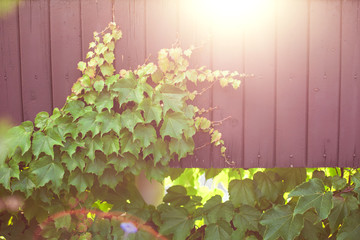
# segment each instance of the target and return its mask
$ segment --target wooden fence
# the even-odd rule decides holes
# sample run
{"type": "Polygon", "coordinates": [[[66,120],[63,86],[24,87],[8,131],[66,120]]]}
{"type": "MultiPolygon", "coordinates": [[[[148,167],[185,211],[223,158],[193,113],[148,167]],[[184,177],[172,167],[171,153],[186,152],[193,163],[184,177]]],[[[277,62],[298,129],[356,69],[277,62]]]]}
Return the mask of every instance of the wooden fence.
{"type": "MultiPolygon", "coordinates": [[[[227,146],[230,160],[235,162],[234,167],[319,167],[323,166],[360,167],[360,0],[254,0],[258,5],[231,6],[232,1],[218,1],[187,0],[25,0],[16,9],[0,17],[0,116],[10,115],[16,123],[26,120],[32,120],[39,111],[50,111],[55,107],[61,107],[80,73],[76,70],[77,62],[84,59],[93,31],[100,31],[111,21],[116,21],[123,31],[123,39],[118,43],[116,51],[116,67],[133,69],[147,58],[155,60],[158,49],[170,47],[177,39],[185,49],[192,44],[202,47],[194,52],[193,66],[205,65],[215,69],[225,69],[254,74],[253,78],[245,79],[238,91],[215,86],[200,102],[205,107],[219,107],[209,115],[214,121],[232,116],[219,127],[227,146]]],[[[194,156],[183,161],[177,166],[188,167],[228,167],[221,158],[217,148],[205,147],[196,151],[194,156]]],[[[209,139],[205,136],[198,136],[197,141],[198,147],[209,139]]]]}

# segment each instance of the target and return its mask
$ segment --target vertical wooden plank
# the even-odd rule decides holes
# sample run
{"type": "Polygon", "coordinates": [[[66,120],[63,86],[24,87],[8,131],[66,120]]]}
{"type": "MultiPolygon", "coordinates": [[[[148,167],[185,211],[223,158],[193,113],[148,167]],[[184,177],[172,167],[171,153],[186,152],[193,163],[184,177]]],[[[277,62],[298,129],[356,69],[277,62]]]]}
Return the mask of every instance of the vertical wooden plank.
{"type": "Polygon", "coordinates": [[[245,44],[245,72],[256,75],[252,78],[245,80],[244,89],[245,98],[244,121],[244,167],[274,167],[274,161],[275,105],[275,22],[275,1],[262,1],[262,13],[258,12],[246,23],[245,44]]]}
{"type": "MultiPolygon", "coordinates": [[[[205,12],[203,6],[200,1],[183,0],[179,2],[179,38],[182,49],[188,49],[192,45],[196,47],[191,56],[189,69],[196,69],[202,66],[211,67],[211,43],[210,39],[211,29],[211,20],[209,15],[205,12]]],[[[211,152],[210,137],[208,133],[198,133],[194,136],[195,146],[194,155],[187,157],[181,161],[181,167],[187,167],[210,168],[211,152]]],[[[193,104],[201,108],[208,109],[211,107],[211,89],[210,89],[201,95],[196,97],[193,104]]],[[[200,92],[210,84],[199,84],[195,85],[188,84],[192,91],[196,90],[200,92]]],[[[210,118],[212,114],[206,113],[202,116],[210,118]]]]}
{"type": "Polygon", "coordinates": [[[359,13],[360,7],[360,2],[356,0],[351,0],[349,1],[343,1],[342,16],[342,25],[341,74],[341,88],[340,111],[339,163],[338,167],[360,167],[360,17],[359,13]]]}
{"type": "Polygon", "coordinates": [[[119,41],[116,46],[115,52],[116,62],[116,68],[119,72],[120,69],[136,69],[138,65],[142,65],[145,60],[145,0],[115,0],[114,4],[115,18],[116,21],[123,33],[123,37],[119,41]]]}
{"type": "MultiPolygon", "coordinates": [[[[176,42],[177,37],[178,19],[178,0],[152,0],[146,2],[146,57],[151,61],[157,63],[158,50],[165,48],[171,48],[172,44],[176,42]]],[[[175,167],[182,167],[179,161],[173,160],[175,161],[171,161],[170,166],[175,167]]]]}
{"type": "Polygon", "coordinates": [[[276,101],[277,105],[276,120],[276,167],[305,167],[306,161],[306,135],[307,127],[306,123],[307,109],[307,49],[308,23],[308,1],[299,1],[279,0],[277,10],[277,70],[276,101]]]}
{"type": "Polygon", "coordinates": [[[50,1],[51,45],[52,82],[53,101],[54,107],[58,107],[60,108],[64,105],[66,98],[71,92],[71,88],[73,84],[81,74],[79,70],[77,70],[77,64],[81,59],[81,39],[80,16],[80,0],[57,0],[55,1],[50,1]]]}
{"type": "Polygon", "coordinates": [[[21,80],[20,70],[21,68],[20,61],[19,38],[19,32],[18,11],[17,7],[11,11],[7,12],[0,16],[0,117],[9,117],[14,123],[19,124],[23,119],[22,113],[21,80]]]}
{"type": "Polygon", "coordinates": [[[51,81],[50,48],[49,19],[49,1],[45,0],[32,0],[28,1],[24,1],[22,6],[19,8],[20,38],[21,64],[22,88],[24,120],[33,120],[38,112],[45,111],[49,112],[52,111],[51,81]]]}
{"type": "Polygon", "coordinates": [[[95,31],[100,32],[105,29],[112,20],[113,13],[112,10],[112,0],[81,0],[81,18],[82,40],[82,59],[85,59],[86,55],[88,51],[89,43],[93,41],[93,34],[95,31]]]}
{"type": "Polygon", "coordinates": [[[340,58],[340,17],[341,13],[340,6],[340,0],[318,0],[311,1],[310,10],[310,43],[309,70],[309,91],[308,142],[308,167],[332,166],[333,167],[337,165],[338,149],[338,130],[339,108],[340,58]]]}
{"type": "MultiPolygon", "coordinates": [[[[243,157],[244,151],[243,133],[244,126],[243,115],[244,93],[243,81],[239,89],[235,90],[231,85],[223,88],[219,83],[215,84],[213,90],[213,107],[217,108],[213,111],[213,121],[224,121],[217,128],[222,134],[222,138],[225,142],[227,158],[231,165],[225,162],[225,159],[221,156],[219,147],[213,147],[212,158],[213,156],[212,167],[216,168],[233,167],[244,167],[244,161],[243,157]]],[[[233,2],[228,2],[235,5],[227,5],[219,0],[219,4],[223,4],[223,11],[218,11],[221,15],[219,19],[215,18],[213,22],[213,46],[212,50],[213,70],[223,70],[236,71],[240,73],[244,73],[244,37],[245,27],[247,20],[242,14],[232,14],[233,8],[242,8],[233,2]]],[[[212,7],[216,10],[217,5],[212,7]]]]}

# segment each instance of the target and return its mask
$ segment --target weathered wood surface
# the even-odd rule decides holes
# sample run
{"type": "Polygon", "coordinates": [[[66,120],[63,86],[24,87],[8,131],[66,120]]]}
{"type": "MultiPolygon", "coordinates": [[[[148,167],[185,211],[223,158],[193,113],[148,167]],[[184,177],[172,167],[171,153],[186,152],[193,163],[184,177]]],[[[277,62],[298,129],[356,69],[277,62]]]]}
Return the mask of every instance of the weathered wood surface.
{"type": "MultiPolygon", "coordinates": [[[[123,32],[123,38],[117,44],[115,65],[117,69],[133,69],[147,61],[157,61],[157,51],[175,44],[187,49],[191,44],[198,48],[194,52],[191,67],[207,66],[212,69],[228,70],[249,73],[255,76],[244,79],[238,91],[216,85],[196,101],[202,108],[218,107],[206,115],[214,121],[226,120],[219,127],[228,148],[227,154],[234,165],[227,165],[220,156],[219,149],[210,146],[200,147],[210,141],[206,134],[196,136],[196,150],[194,155],[172,166],[177,167],[316,167],[325,166],[360,167],[360,3],[356,0],[268,0],[248,11],[244,8],[229,10],[210,8],[206,1],[170,0],[25,0],[16,10],[0,17],[0,116],[10,116],[15,123],[33,119],[39,111],[49,111],[63,105],[72,85],[81,74],[76,69],[77,62],[85,57],[94,31],[102,31],[110,21],[117,21],[123,32]]],[[[196,86],[201,90],[203,86],[196,86]]]]}

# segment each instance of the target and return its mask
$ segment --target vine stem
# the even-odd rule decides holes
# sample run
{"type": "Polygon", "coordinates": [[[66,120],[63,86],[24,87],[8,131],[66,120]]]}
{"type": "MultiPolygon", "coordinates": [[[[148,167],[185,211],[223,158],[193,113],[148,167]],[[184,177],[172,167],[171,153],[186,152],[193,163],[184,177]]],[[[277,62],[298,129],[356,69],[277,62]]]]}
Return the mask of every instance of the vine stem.
{"type": "Polygon", "coordinates": [[[233,117],[231,116],[229,116],[221,120],[217,121],[213,121],[212,124],[213,126],[217,126],[220,125],[225,121],[233,117]]]}

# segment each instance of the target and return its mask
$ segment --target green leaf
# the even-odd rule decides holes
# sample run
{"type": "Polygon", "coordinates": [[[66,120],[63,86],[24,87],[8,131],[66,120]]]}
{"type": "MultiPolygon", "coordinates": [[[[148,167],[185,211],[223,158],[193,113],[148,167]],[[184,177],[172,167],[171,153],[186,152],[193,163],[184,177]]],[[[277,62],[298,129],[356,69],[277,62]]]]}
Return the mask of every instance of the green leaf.
{"type": "Polygon", "coordinates": [[[78,67],[77,68],[81,71],[83,72],[86,68],[86,63],[82,61],[81,60],[78,64],[78,67]]]}
{"type": "Polygon", "coordinates": [[[335,188],[336,191],[342,190],[344,187],[345,189],[345,187],[347,183],[346,179],[343,178],[337,175],[336,175],[332,177],[331,176],[331,181],[333,188],[335,188]]]}
{"type": "Polygon", "coordinates": [[[282,190],[282,182],[277,179],[276,178],[275,174],[272,172],[262,173],[264,172],[257,172],[254,176],[253,178],[255,182],[255,184],[260,193],[260,198],[263,197],[267,199],[272,202],[276,201],[281,194],[281,197],[283,193],[282,190]]]}
{"type": "Polygon", "coordinates": [[[322,225],[322,222],[317,222],[318,217],[316,213],[313,211],[309,211],[304,214],[304,227],[301,232],[300,239],[312,240],[315,239],[327,239],[329,234],[327,233],[326,232],[322,225]]]}
{"type": "Polygon", "coordinates": [[[175,112],[180,112],[184,111],[182,109],[184,105],[184,99],[186,95],[186,93],[181,89],[175,86],[167,84],[164,84],[160,89],[160,99],[163,103],[163,111],[165,115],[169,109],[173,110],[175,112]]]}
{"type": "Polygon", "coordinates": [[[37,159],[40,154],[40,153],[44,153],[50,156],[54,159],[54,153],[53,149],[54,145],[57,145],[64,146],[61,141],[61,138],[55,134],[52,134],[46,135],[42,132],[35,132],[33,136],[33,143],[32,147],[33,153],[37,159]]]}
{"type": "Polygon", "coordinates": [[[24,193],[25,193],[25,197],[28,198],[32,194],[34,189],[36,188],[35,179],[35,175],[27,171],[24,170],[20,172],[19,180],[18,181],[14,181],[11,187],[12,189],[12,191],[20,191],[24,193]]]}
{"type": "Polygon", "coordinates": [[[168,203],[173,206],[180,206],[184,205],[188,202],[190,201],[190,197],[187,194],[186,188],[180,185],[174,185],[167,189],[167,194],[164,196],[163,201],[163,202],[168,203]]]}
{"type": "Polygon", "coordinates": [[[31,142],[30,139],[32,135],[33,131],[33,126],[32,122],[28,121],[27,121],[25,122],[24,122],[20,125],[12,128],[7,132],[6,139],[6,144],[8,148],[8,151],[10,156],[14,155],[17,148],[18,146],[22,150],[22,154],[23,154],[29,150],[31,146],[31,142]]]}
{"type": "Polygon", "coordinates": [[[193,154],[195,143],[194,145],[194,140],[191,138],[187,140],[182,137],[181,139],[177,139],[171,138],[170,142],[169,143],[169,149],[171,154],[174,153],[178,154],[179,160],[186,157],[188,155],[192,155],[192,152],[193,154]]]}
{"type": "Polygon", "coordinates": [[[105,83],[108,88],[109,90],[111,85],[112,86],[115,82],[117,82],[119,79],[119,74],[115,74],[117,75],[113,75],[106,78],[105,83]]]}
{"type": "Polygon", "coordinates": [[[111,131],[112,130],[117,134],[119,135],[122,126],[121,125],[120,114],[106,111],[103,111],[96,116],[96,122],[100,123],[100,130],[101,134],[107,133],[111,131]]]}
{"type": "Polygon", "coordinates": [[[120,149],[119,140],[119,138],[113,134],[110,134],[103,136],[102,141],[104,145],[103,146],[103,150],[104,154],[109,155],[113,153],[119,153],[120,149]]]}
{"type": "Polygon", "coordinates": [[[137,160],[137,158],[133,155],[129,153],[124,153],[123,156],[124,157],[113,154],[111,156],[110,154],[108,164],[112,164],[115,170],[119,173],[121,173],[125,168],[134,166],[137,160]]]}
{"type": "Polygon", "coordinates": [[[105,92],[107,91],[102,91],[99,95],[95,102],[96,109],[99,113],[102,112],[103,109],[108,109],[109,112],[113,107],[113,100],[110,94],[111,93],[105,92]]]}
{"type": "Polygon", "coordinates": [[[152,75],[151,73],[151,78],[154,83],[158,83],[162,80],[163,76],[163,74],[161,70],[159,69],[157,69],[152,75]]]}
{"type": "Polygon", "coordinates": [[[186,119],[184,115],[180,113],[173,112],[171,113],[167,113],[164,118],[164,121],[161,127],[160,132],[161,135],[164,140],[165,136],[169,136],[173,138],[180,139],[182,138],[182,134],[185,128],[187,128],[190,124],[188,119],[186,119]]]}
{"type": "Polygon", "coordinates": [[[222,221],[218,221],[220,222],[210,224],[206,227],[205,232],[205,240],[229,240],[231,235],[233,231],[229,222],[222,221]]]}
{"type": "Polygon", "coordinates": [[[123,175],[117,173],[115,170],[111,169],[105,169],[104,173],[100,176],[99,180],[100,186],[104,185],[109,187],[115,191],[115,187],[120,183],[121,183],[123,179],[123,175]]]}
{"type": "Polygon", "coordinates": [[[120,138],[121,152],[122,154],[128,152],[134,155],[134,156],[138,156],[140,152],[141,148],[139,141],[133,141],[133,137],[131,133],[127,130],[122,133],[120,138]]]}
{"type": "Polygon", "coordinates": [[[65,228],[65,229],[69,230],[71,225],[71,215],[69,214],[65,214],[63,215],[62,215],[54,219],[54,224],[57,229],[65,228]]]}
{"type": "Polygon", "coordinates": [[[290,192],[289,197],[300,197],[298,201],[294,211],[294,215],[301,214],[305,213],[308,209],[315,208],[321,220],[327,218],[329,214],[332,207],[332,192],[325,192],[325,188],[323,182],[319,179],[315,178],[308,181],[310,182],[306,182],[300,185],[290,192]]]}
{"type": "Polygon", "coordinates": [[[113,75],[113,74],[115,70],[112,64],[104,63],[104,64],[100,66],[100,69],[103,76],[105,77],[113,75]]]}
{"type": "Polygon", "coordinates": [[[328,218],[330,227],[331,233],[333,233],[337,231],[339,226],[343,223],[344,218],[345,218],[349,215],[351,211],[358,209],[358,205],[357,200],[354,196],[350,195],[344,195],[343,197],[339,196],[337,196],[333,197],[333,207],[328,218]]]}
{"type": "Polygon", "coordinates": [[[70,113],[72,116],[74,121],[84,114],[84,110],[85,106],[84,102],[77,100],[71,100],[73,101],[68,101],[64,108],[64,112],[66,113],[70,113]]]}
{"type": "Polygon", "coordinates": [[[151,75],[155,73],[157,69],[157,66],[153,63],[152,62],[145,65],[142,65],[141,67],[137,69],[137,73],[139,77],[140,78],[146,75],[151,75]]]}
{"type": "Polygon", "coordinates": [[[11,190],[10,185],[10,181],[12,177],[19,178],[19,173],[15,173],[17,172],[12,169],[13,168],[5,167],[1,167],[0,170],[0,184],[5,188],[9,190],[11,190]]]}
{"type": "Polygon", "coordinates": [[[283,181],[285,189],[284,188],[285,192],[289,192],[299,185],[305,181],[307,176],[306,172],[306,168],[274,168],[270,170],[278,174],[283,181]]]}
{"type": "Polygon", "coordinates": [[[97,114],[96,112],[86,112],[79,120],[77,126],[79,132],[82,133],[82,137],[84,138],[87,133],[90,132],[92,133],[92,136],[96,136],[100,131],[100,127],[98,122],[96,122],[96,118],[97,114]]]}
{"type": "Polygon", "coordinates": [[[153,103],[151,99],[149,98],[145,98],[139,105],[138,109],[143,111],[144,115],[145,123],[150,123],[153,121],[154,121],[158,124],[160,123],[162,114],[162,109],[160,105],[160,104],[153,103]]]}
{"type": "Polygon", "coordinates": [[[35,127],[39,128],[41,131],[49,122],[50,121],[49,114],[48,112],[41,112],[37,114],[35,118],[35,127]]]}
{"type": "Polygon", "coordinates": [[[110,43],[113,38],[111,34],[110,33],[106,33],[103,37],[103,42],[106,44],[110,43]]]}
{"type": "Polygon", "coordinates": [[[162,139],[156,139],[158,140],[154,143],[152,143],[145,149],[143,149],[143,156],[144,158],[152,154],[154,161],[154,165],[155,165],[161,160],[167,157],[169,157],[168,146],[167,142],[160,140],[162,139]]]}
{"type": "Polygon", "coordinates": [[[172,207],[166,207],[162,213],[161,214],[161,218],[163,222],[163,223],[160,227],[159,232],[164,235],[174,234],[173,240],[184,240],[190,233],[190,232],[194,225],[194,220],[190,218],[188,213],[186,209],[177,207],[176,208],[172,207]]]}
{"type": "Polygon", "coordinates": [[[233,221],[234,226],[236,227],[239,233],[238,234],[242,233],[241,234],[241,239],[243,239],[247,230],[254,231],[259,231],[259,223],[261,215],[261,212],[257,209],[253,207],[247,205],[243,205],[239,207],[238,211],[235,215],[233,221]]]}
{"type": "Polygon", "coordinates": [[[97,80],[99,81],[95,81],[94,84],[94,88],[97,92],[101,92],[103,90],[104,86],[104,81],[102,80],[97,80]]]}
{"type": "Polygon", "coordinates": [[[110,51],[108,51],[104,53],[104,58],[107,63],[111,65],[111,63],[112,65],[115,59],[114,53],[110,51]]]}
{"type": "Polygon", "coordinates": [[[239,180],[235,179],[237,180],[232,180],[229,184],[229,191],[230,199],[234,205],[235,207],[239,207],[242,204],[246,204],[250,206],[255,206],[256,200],[257,199],[255,193],[254,185],[253,181],[249,179],[239,180]]]}
{"type": "Polygon", "coordinates": [[[139,140],[142,147],[144,148],[148,147],[151,143],[155,142],[157,138],[157,135],[155,130],[153,126],[148,124],[144,125],[145,124],[139,124],[135,127],[134,132],[134,141],[138,139],[139,140]]]}
{"type": "Polygon", "coordinates": [[[204,204],[203,211],[205,215],[205,220],[209,223],[216,223],[220,220],[224,220],[228,222],[230,222],[231,221],[233,217],[234,209],[233,205],[228,201],[224,203],[222,203],[222,199],[220,195],[216,195],[211,198],[204,204]]]}
{"type": "Polygon", "coordinates": [[[264,234],[264,240],[276,240],[280,237],[285,240],[292,240],[299,235],[304,225],[304,220],[303,216],[298,214],[294,215],[292,210],[290,206],[286,205],[287,206],[276,206],[270,209],[264,213],[261,221],[259,222],[263,225],[267,227],[264,234]]]}
{"type": "Polygon", "coordinates": [[[100,150],[98,151],[103,151],[103,142],[99,135],[96,135],[96,136],[92,138],[90,137],[86,137],[85,140],[85,146],[88,150],[86,155],[90,158],[88,159],[94,160],[95,158],[95,151],[100,150]]]}
{"type": "Polygon", "coordinates": [[[86,165],[85,172],[90,173],[92,173],[98,176],[101,176],[103,173],[107,165],[105,161],[100,157],[96,157],[95,160],[90,162],[86,165]]]}
{"type": "Polygon", "coordinates": [[[337,235],[337,240],[345,240],[358,239],[360,235],[360,210],[358,209],[354,211],[348,216],[344,219],[344,222],[337,235]]]}
{"type": "Polygon", "coordinates": [[[30,164],[30,168],[32,169],[32,173],[36,176],[36,183],[37,187],[39,187],[43,186],[49,182],[53,182],[51,183],[57,188],[61,185],[63,176],[64,176],[64,170],[62,166],[59,162],[55,161],[52,160],[49,156],[45,156],[36,161],[35,161],[30,164]]]}
{"type": "Polygon", "coordinates": [[[76,169],[70,173],[69,180],[69,184],[75,186],[78,191],[80,192],[84,192],[86,189],[87,188],[91,188],[93,184],[94,180],[94,176],[93,174],[85,173],[82,172],[78,169],[76,169]]]}
{"type": "Polygon", "coordinates": [[[85,142],[81,141],[75,141],[75,140],[71,138],[67,138],[65,144],[64,142],[64,146],[60,148],[62,152],[63,151],[64,151],[68,153],[70,157],[76,152],[78,148],[82,148],[85,147],[85,142]]]}
{"type": "Polygon", "coordinates": [[[113,85],[112,90],[118,93],[118,99],[120,107],[123,103],[131,102],[129,101],[133,101],[136,103],[140,103],[143,99],[144,97],[143,92],[144,92],[140,85],[139,86],[136,77],[132,72],[128,72],[125,76],[126,77],[122,78],[113,85]]]}
{"type": "Polygon", "coordinates": [[[85,156],[81,153],[75,153],[71,158],[68,154],[64,153],[63,155],[62,153],[61,161],[65,163],[68,170],[70,172],[77,168],[78,168],[82,171],[83,170],[85,166],[85,162],[84,160],[85,156]]]}
{"type": "Polygon", "coordinates": [[[68,136],[72,136],[73,140],[74,138],[75,140],[78,135],[78,132],[76,124],[73,124],[72,119],[70,116],[63,116],[63,117],[56,119],[55,124],[60,135],[65,137],[68,136]]]}
{"type": "Polygon", "coordinates": [[[143,123],[144,120],[143,119],[141,115],[140,111],[127,109],[121,114],[120,119],[122,126],[126,128],[131,132],[134,132],[134,127],[139,123],[143,123]]]}

